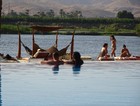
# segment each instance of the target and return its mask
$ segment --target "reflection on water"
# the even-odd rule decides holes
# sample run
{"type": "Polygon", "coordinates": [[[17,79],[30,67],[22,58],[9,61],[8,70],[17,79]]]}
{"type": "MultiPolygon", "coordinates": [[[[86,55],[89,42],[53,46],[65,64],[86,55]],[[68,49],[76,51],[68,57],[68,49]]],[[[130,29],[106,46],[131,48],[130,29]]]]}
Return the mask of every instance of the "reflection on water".
{"type": "MultiPolygon", "coordinates": [[[[105,62],[85,61],[82,67],[74,67],[70,65],[64,65],[52,67],[52,66],[38,64],[28,63],[23,63],[17,64],[19,63],[8,64],[2,63],[0,77],[0,106],[61,106],[120,106],[140,106],[140,71],[139,72],[140,66],[140,61],[135,61],[105,62]]],[[[75,50],[77,50],[83,55],[90,55],[93,57],[97,57],[101,47],[104,42],[111,42],[107,36],[75,36],[75,50]],[[84,48],[82,47],[84,43],[84,48]]],[[[116,52],[118,56],[121,48],[124,43],[128,46],[130,50],[133,55],[140,55],[140,37],[131,37],[117,36],[117,50],[116,52]]],[[[9,53],[10,49],[10,56],[16,56],[17,52],[17,35],[9,36],[2,35],[0,45],[0,51],[5,54],[9,53]]],[[[36,42],[43,48],[47,48],[54,43],[55,36],[49,36],[49,40],[45,41],[48,39],[48,36],[36,36],[36,42]]],[[[58,47],[63,47],[71,40],[71,36],[60,36],[59,43],[58,47]]],[[[26,35],[21,37],[27,46],[31,48],[31,44],[32,40],[31,36],[26,36],[26,35]]],[[[22,47],[22,56],[28,56],[22,47]]]]}
{"type": "Polygon", "coordinates": [[[73,71],[73,74],[80,74],[81,66],[74,66],[72,67],[73,71]]]}
{"type": "Polygon", "coordinates": [[[13,64],[8,64],[2,63],[2,67],[1,74],[2,80],[0,80],[1,88],[1,93],[2,99],[1,105],[8,106],[67,106],[80,106],[84,105],[89,106],[140,106],[140,100],[139,102],[140,96],[139,94],[140,90],[140,61],[128,62],[127,61],[121,62],[101,62],[85,61],[82,67],[74,67],[71,65],[62,65],[58,67],[53,67],[48,65],[34,64],[29,63],[13,64]]]}
{"type": "Polygon", "coordinates": [[[59,70],[59,65],[54,65],[52,69],[52,70],[54,74],[58,74],[59,70]]]}
{"type": "MultiPolygon", "coordinates": [[[[80,74],[81,68],[81,66],[79,66],[71,65],[73,73],[74,74],[80,74]]],[[[53,74],[58,74],[59,72],[59,65],[54,65],[52,68],[53,74]]]]}

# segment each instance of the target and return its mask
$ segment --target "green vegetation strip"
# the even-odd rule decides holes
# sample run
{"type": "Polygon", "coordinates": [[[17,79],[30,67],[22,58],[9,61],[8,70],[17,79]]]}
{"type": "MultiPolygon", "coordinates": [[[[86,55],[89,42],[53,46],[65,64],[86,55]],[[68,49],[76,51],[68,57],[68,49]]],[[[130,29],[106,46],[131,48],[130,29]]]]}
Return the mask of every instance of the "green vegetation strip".
{"type": "MultiPolygon", "coordinates": [[[[20,32],[24,34],[29,34],[31,33],[31,29],[28,27],[34,25],[53,26],[61,26],[65,27],[58,32],[61,34],[70,34],[73,32],[73,28],[77,29],[76,30],[75,34],[80,35],[107,35],[111,34],[124,35],[136,35],[140,36],[140,20],[139,18],[135,19],[128,19],[110,18],[58,18],[60,17],[52,18],[44,17],[26,16],[21,16],[23,17],[16,16],[12,16],[10,17],[6,16],[2,16],[2,20],[1,33],[6,34],[16,34],[18,33],[17,28],[17,24],[19,24],[20,28],[20,32]]],[[[49,34],[52,34],[57,32],[53,32],[49,34]]]]}

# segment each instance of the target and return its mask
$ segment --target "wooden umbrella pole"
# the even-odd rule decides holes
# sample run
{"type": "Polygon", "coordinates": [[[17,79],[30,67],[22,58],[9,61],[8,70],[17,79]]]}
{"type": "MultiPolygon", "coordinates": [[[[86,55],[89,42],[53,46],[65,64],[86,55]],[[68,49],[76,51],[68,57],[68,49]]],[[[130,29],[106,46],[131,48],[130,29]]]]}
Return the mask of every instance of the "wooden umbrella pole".
{"type": "Polygon", "coordinates": [[[35,48],[34,50],[35,46],[34,48],[35,41],[34,36],[34,28],[32,31],[32,57],[35,53],[35,48]]]}
{"type": "Polygon", "coordinates": [[[20,59],[21,57],[21,37],[19,27],[17,24],[18,32],[18,50],[17,59],[20,59]]]}
{"type": "Polygon", "coordinates": [[[57,30],[56,37],[56,43],[55,41],[56,45],[56,49],[58,46],[58,32],[57,30]]]}
{"type": "Polygon", "coordinates": [[[71,48],[71,54],[70,52],[71,56],[71,59],[73,59],[74,46],[74,41],[75,29],[72,35],[71,48]]]}

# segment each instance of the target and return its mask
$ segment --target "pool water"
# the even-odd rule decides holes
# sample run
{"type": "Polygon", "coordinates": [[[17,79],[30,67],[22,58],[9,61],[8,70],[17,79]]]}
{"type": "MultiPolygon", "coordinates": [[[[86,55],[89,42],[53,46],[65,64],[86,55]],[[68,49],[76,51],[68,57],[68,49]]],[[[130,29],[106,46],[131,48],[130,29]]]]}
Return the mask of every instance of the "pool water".
{"type": "Polygon", "coordinates": [[[85,63],[80,70],[73,70],[73,66],[69,65],[63,65],[59,66],[59,70],[54,71],[52,66],[38,64],[34,63],[35,64],[29,63],[18,63],[10,64],[2,63],[1,66],[1,106],[140,106],[140,73],[139,68],[140,70],[140,61],[134,61],[136,62],[129,61],[107,62],[84,61],[85,63]]]}
{"type": "MultiPolygon", "coordinates": [[[[52,66],[46,65],[42,65],[38,63],[0,63],[0,106],[140,106],[140,61],[107,61],[109,62],[101,61],[84,61],[84,63],[80,69],[75,69],[73,66],[64,64],[56,68],[52,66]]],[[[79,51],[83,55],[90,55],[93,59],[97,58],[102,46],[106,41],[109,45],[109,52],[110,54],[111,47],[110,38],[107,36],[75,36],[74,51],[79,51]]],[[[140,37],[132,36],[116,36],[117,42],[117,46],[116,55],[119,56],[123,44],[126,44],[129,49],[131,54],[136,56],[140,56],[140,37]]],[[[17,55],[18,35],[1,35],[0,42],[0,53],[9,54],[14,57],[17,55]]],[[[51,35],[45,36],[35,36],[35,42],[43,48],[48,48],[54,44],[55,36],[51,35]]],[[[71,40],[71,36],[59,36],[58,45],[59,50],[67,46],[71,40]]],[[[22,35],[21,37],[23,42],[30,48],[31,48],[32,39],[31,35],[22,35]]],[[[22,46],[22,57],[29,57],[25,51],[22,46]]]]}

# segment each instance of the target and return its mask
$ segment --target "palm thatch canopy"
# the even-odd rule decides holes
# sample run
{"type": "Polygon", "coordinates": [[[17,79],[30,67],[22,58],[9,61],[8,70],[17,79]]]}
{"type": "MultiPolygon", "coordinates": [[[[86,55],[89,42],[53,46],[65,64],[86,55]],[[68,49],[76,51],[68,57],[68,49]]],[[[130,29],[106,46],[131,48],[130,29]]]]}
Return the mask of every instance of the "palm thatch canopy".
{"type": "Polygon", "coordinates": [[[56,26],[33,26],[29,27],[31,28],[35,31],[44,32],[56,31],[63,28],[64,27],[56,26]]]}
{"type": "Polygon", "coordinates": [[[19,27],[20,26],[16,26],[18,27],[19,37],[18,52],[17,58],[19,58],[20,60],[21,56],[21,43],[27,52],[28,53],[34,57],[38,58],[37,57],[37,56],[39,57],[43,57],[44,55],[45,54],[40,55],[37,53],[39,53],[43,52],[43,54],[45,50],[46,53],[45,56],[49,54],[51,54],[55,52],[58,52],[60,56],[61,56],[65,55],[68,48],[72,43],[71,50],[71,57],[72,57],[74,46],[74,37],[75,29],[72,35],[72,40],[69,45],[59,51],[57,48],[58,36],[58,32],[56,34],[56,42],[55,46],[53,46],[46,50],[39,47],[40,46],[35,43],[35,38],[34,36],[35,32],[40,32],[44,33],[45,32],[58,31],[58,30],[64,28],[60,26],[33,26],[29,27],[32,28],[32,50],[30,49],[26,46],[25,46],[21,40],[20,36],[19,27]],[[38,51],[39,50],[41,51],[38,51]]]}

